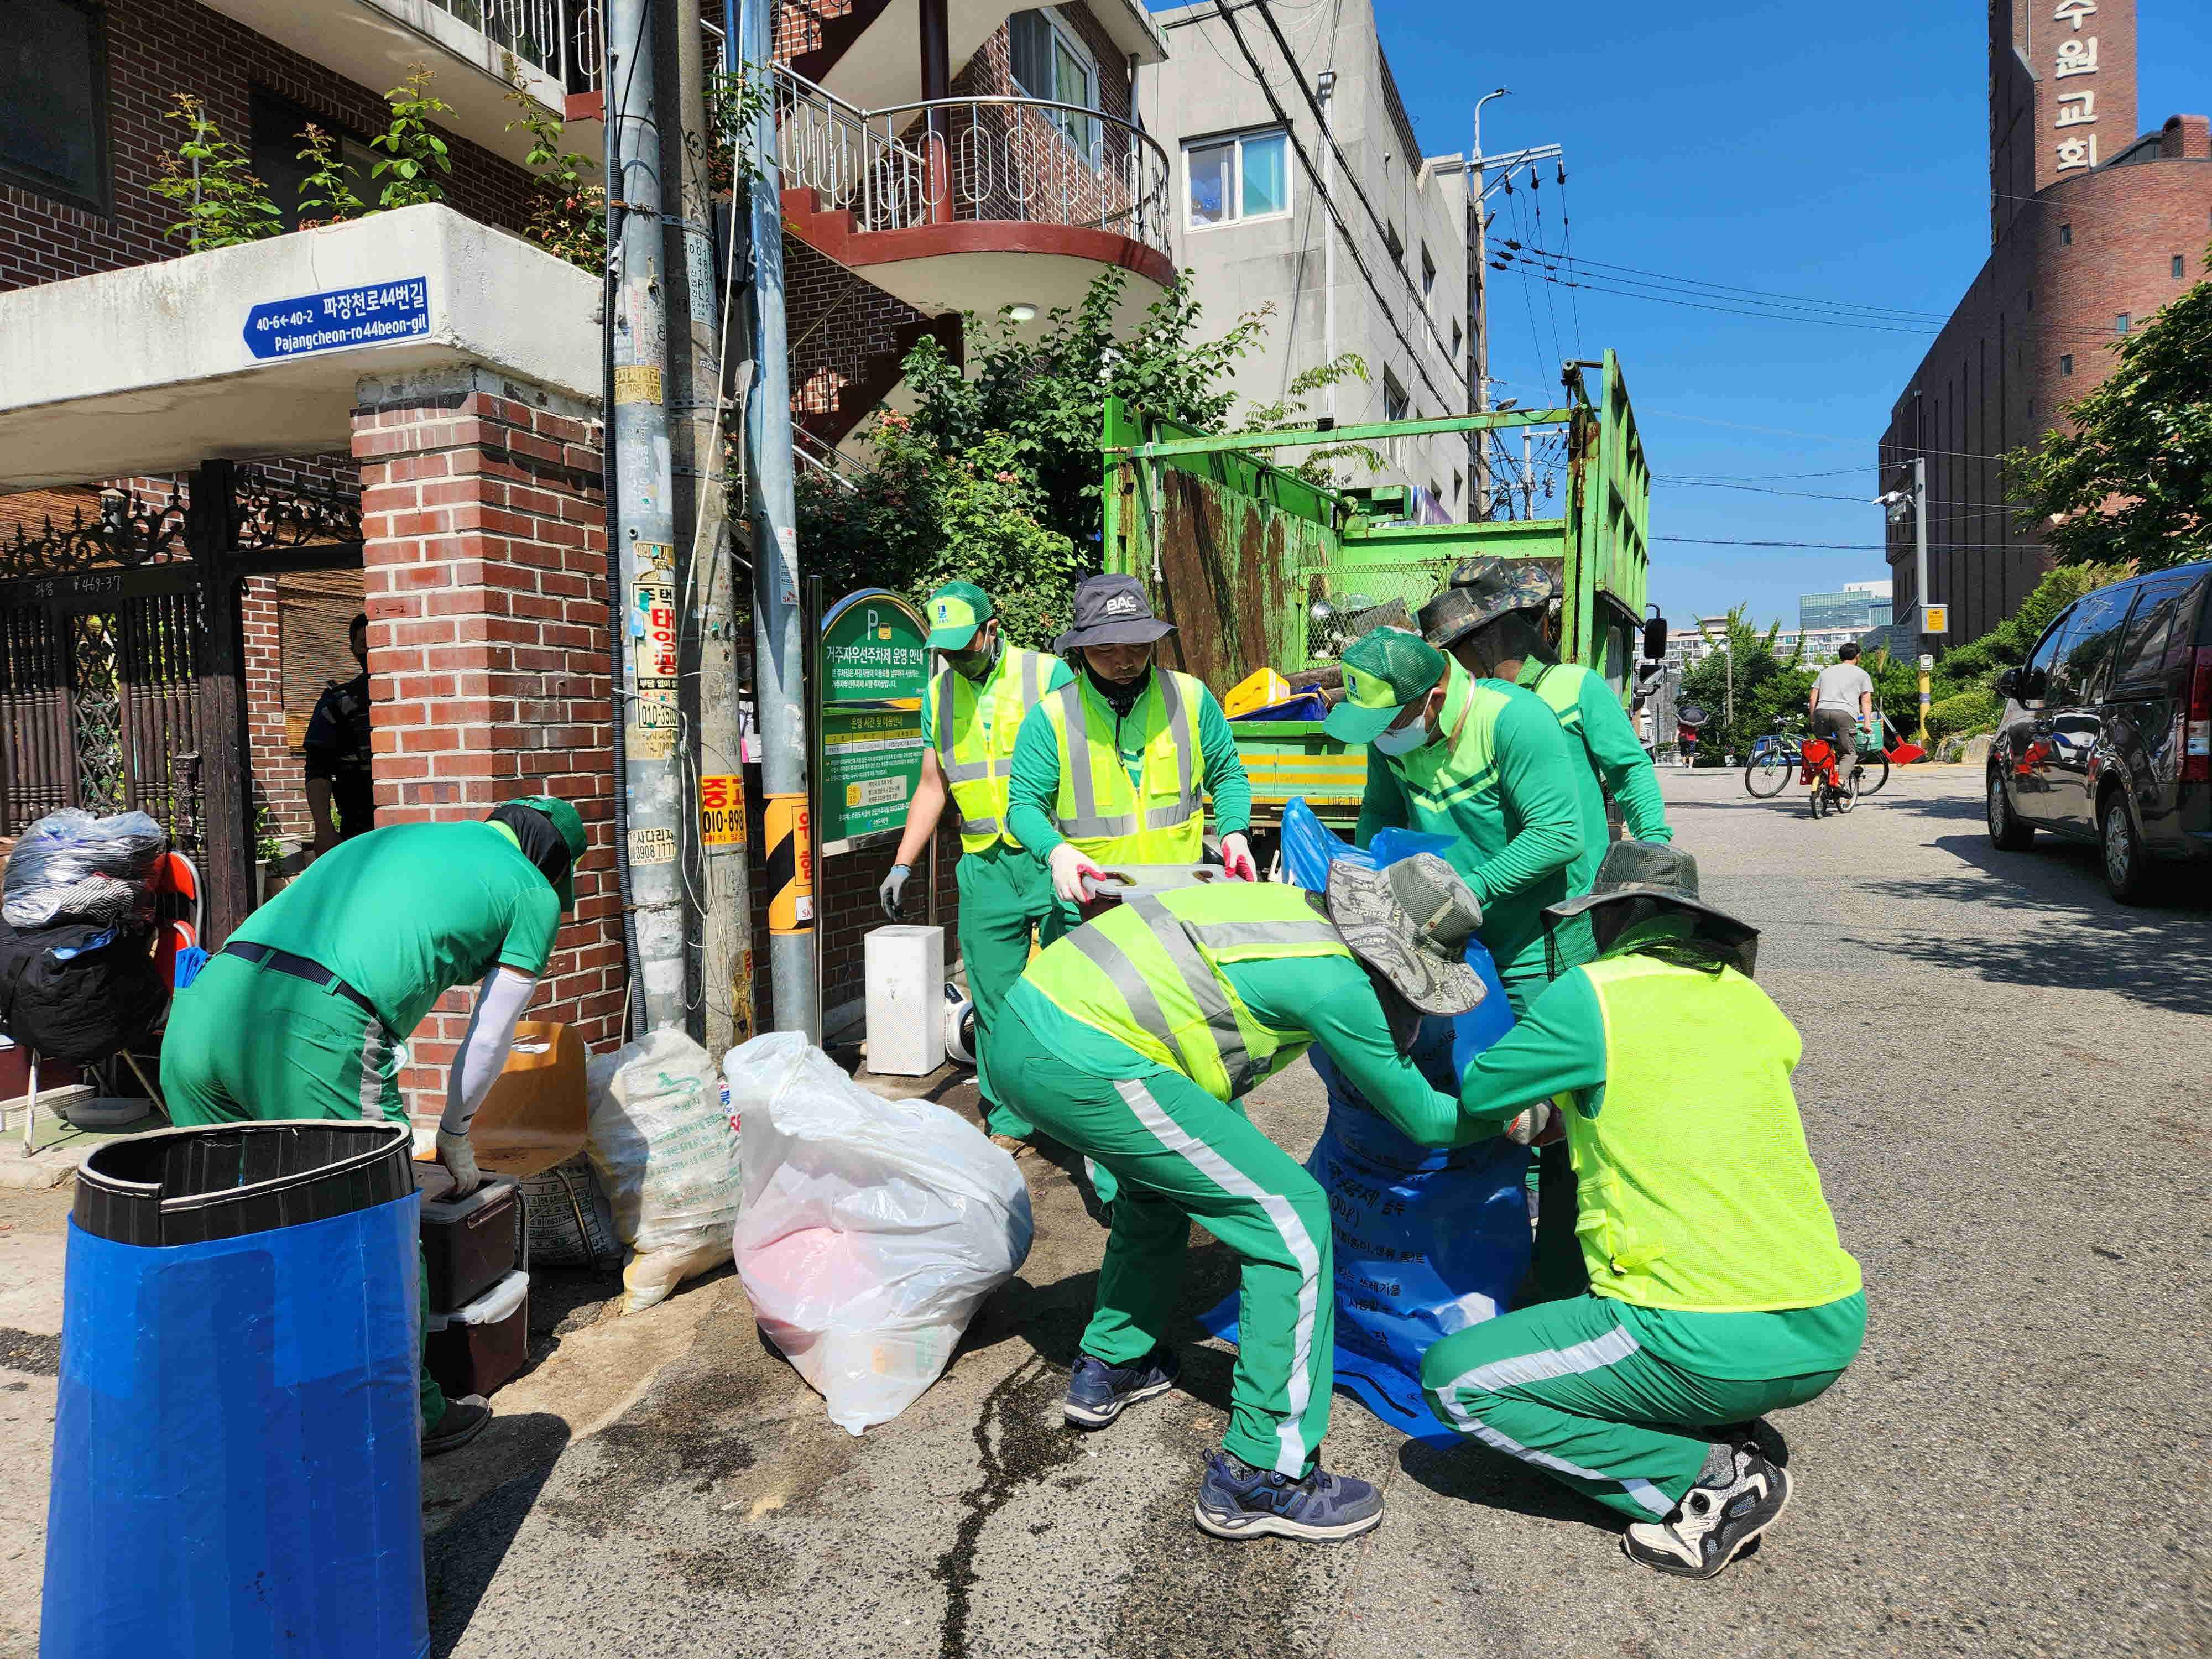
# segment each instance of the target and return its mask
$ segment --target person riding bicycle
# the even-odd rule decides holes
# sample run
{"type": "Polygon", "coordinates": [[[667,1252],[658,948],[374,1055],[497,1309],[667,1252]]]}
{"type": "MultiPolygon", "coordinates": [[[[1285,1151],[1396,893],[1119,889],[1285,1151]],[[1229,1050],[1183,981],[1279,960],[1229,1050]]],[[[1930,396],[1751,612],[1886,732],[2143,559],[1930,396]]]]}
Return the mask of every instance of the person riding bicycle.
{"type": "Polygon", "coordinates": [[[1820,671],[1808,697],[1808,711],[1813,736],[1827,740],[1835,750],[1837,777],[1843,787],[1849,788],[1852,773],[1858,764],[1857,730],[1871,719],[1874,688],[1872,679],[1858,664],[1859,647],[1856,642],[1846,642],[1838,650],[1839,661],[1820,671]]]}

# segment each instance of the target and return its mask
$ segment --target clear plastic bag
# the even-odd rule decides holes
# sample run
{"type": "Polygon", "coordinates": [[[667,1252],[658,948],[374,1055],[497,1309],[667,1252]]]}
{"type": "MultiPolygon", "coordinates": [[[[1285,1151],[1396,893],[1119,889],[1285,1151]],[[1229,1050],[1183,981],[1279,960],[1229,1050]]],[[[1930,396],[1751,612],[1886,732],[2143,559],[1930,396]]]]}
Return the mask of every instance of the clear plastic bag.
{"type": "Polygon", "coordinates": [[[586,1076],[590,1111],[586,1151],[608,1196],[617,1237],[634,1252],[624,1267],[624,1312],[636,1312],[662,1301],[682,1279],[710,1270],[729,1258],[731,1231],[743,1200],[739,1136],[722,1103],[720,1086],[708,1053],[680,1031],[660,1030],[589,1064],[586,1076]]]}
{"type": "Polygon", "coordinates": [[[129,915],[150,916],[152,880],[170,842],[160,823],[143,811],[130,811],[101,817],[73,807],[52,813],[33,823],[17,842],[0,878],[0,918],[19,931],[34,932],[64,921],[112,922],[129,915]]]}
{"type": "Polygon", "coordinates": [[[744,1121],[745,1200],[734,1239],[738,1267],[763,1330],[824,1400],[830,1419],[854,1435],[897,1415],[941,1374],[975,1309],[1025,1261],[1033,1233],[1029,1191],[1012,1159],[966,1120],[925,1099],[886,1100],[863,1089],[799,1034],[775,1032],[732,1049],[724,1060],[732,1111],[744,1121]]]}

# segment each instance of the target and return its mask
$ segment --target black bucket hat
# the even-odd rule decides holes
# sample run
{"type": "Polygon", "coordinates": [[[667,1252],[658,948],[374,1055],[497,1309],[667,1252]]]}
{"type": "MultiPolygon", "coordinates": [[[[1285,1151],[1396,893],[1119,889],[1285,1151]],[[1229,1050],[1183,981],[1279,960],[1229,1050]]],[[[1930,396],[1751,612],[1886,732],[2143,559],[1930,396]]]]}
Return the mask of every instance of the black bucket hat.
{"type": "Polygon", "coordinates": [[[1106,574],[1086,578],[1074,591],[1073,627],[1053,641],[1057,653],[1093,644],[1149,644],[1175,630],[1175,626],[1157,619],[1142,585],[1133,575],[1106,574]]]}
{"type": "Polygon", "coordinates": [[[1590,892],[1548,906],[1542,914],[1550,926],[1589,913],[1600,955],[1632,928],[1662,916],[1685,916],[1692,923],[1692,936],[1706,939],[1734,952],[1741,972],[1753,973],[1759,931],[1700,900],[1695,857],[1667,843],[1626,840],[1614,843],[1603,857],[1590,892]]]}

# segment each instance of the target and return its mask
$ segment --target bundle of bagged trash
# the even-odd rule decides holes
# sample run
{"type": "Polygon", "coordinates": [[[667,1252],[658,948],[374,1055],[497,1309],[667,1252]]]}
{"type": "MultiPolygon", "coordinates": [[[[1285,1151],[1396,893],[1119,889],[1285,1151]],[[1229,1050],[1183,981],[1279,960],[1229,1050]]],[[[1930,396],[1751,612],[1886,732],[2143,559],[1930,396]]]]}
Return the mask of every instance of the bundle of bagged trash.
{"type": "Polygon", "coordinates": [[[144,1037],[168,1000],[154,959],[152,935],[155,895],[169,839],[159,822],[140,811],[101,817],[67,808],[36,820],[17,842],[0,878],[0,1030],[39,1054],[86,1064],[102,1060],[144,1037]]]}

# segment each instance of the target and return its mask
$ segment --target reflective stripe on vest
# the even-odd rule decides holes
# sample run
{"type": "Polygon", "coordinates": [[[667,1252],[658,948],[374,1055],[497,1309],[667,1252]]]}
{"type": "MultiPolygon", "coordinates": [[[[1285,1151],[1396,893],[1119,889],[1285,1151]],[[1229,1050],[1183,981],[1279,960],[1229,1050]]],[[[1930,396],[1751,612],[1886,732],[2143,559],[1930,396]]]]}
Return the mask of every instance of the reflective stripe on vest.
{"type": "Polygon", "coordinates": [[[980,690],[952,667],[941,670],[931,689],[936,751],[941,775],[960,810],[963,851],[981,852],[1002,837],[1011,844],[1013,839],[1006,828],[1011,759],[1024,715],[1040,700],[1054,660],[1044,654],[1008,647],[980,690]],[[988,705],[991,716],[988,724],[980,717],[988,705]]]}
{"type": "Polygon", "coordinates": [[[1203,819],[1193,712],[1204,691],[1191,677],[1154,666],[1151,683],[1130,714],[1143,733],[1142,794],[1133,789],[1118,748],[1113,713],[1080,674],[1044,703],[1057,735],[1060,774],[1054,808],[1054,828],[1080,850],[1099,862],[1195,862],[1201,854],[1203,819]]]}
{"type": "Polygon", "coordinates": [[[1233,1100],[1296,1058],[1311,1040],[1304,1030],[1279,1030],[1261,1024],[1236,994],[1218,964],[1243,959],[1350,955],[1336,929],[1315,914],[1302,891],[1278,884],[1238,883],[1182,889],[1135,897],[1054,943],[1030,966],[1026,979],[1064,1012],[1187,1077],[1220,1100],[1233,1100]]]}
{"type": "Polygon", "coordinates": [[[1563,1115],[1577,1184],[1577,1233],[1594,1292],[1642,1305],[1702,1311],[1766,1311],[1821,1305],[1861,1289],[1860,1266],[1842,1248],[1808,1147],[1789,1078],[1802,1046],[1796,1032],[1761,988],[1732,968],[1715,975],[1634,953],[1584,965],[1604,1017],[1607,1073],[1601,1109],[1594,1118],[1572,1107],[1563,1115]]]}

